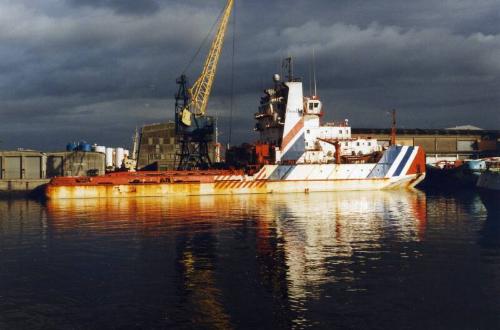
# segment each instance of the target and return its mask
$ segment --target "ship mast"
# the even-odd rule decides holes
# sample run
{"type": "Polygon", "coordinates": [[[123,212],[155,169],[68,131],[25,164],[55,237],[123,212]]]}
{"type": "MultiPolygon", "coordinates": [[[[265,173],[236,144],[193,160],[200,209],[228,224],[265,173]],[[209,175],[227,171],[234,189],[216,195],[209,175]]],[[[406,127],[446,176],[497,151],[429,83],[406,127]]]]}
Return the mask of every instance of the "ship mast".
{"type": "Polygon", "coordinates": [[[397,130],[396,125],[396,111],[394,108],[392,111],[392,118],[391,135],[391,142],[390,144],[391,146],[396,145],[396,134],[397,130]]]}

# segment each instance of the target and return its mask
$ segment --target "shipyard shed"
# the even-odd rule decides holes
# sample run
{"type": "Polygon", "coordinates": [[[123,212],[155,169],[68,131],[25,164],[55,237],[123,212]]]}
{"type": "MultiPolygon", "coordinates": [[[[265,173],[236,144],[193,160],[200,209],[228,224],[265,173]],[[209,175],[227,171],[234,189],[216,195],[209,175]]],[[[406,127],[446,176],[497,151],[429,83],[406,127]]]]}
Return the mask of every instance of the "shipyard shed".
{"type": "Polygon", "coordinates": [[[64,152],[53,152],[47,153],[47,163],[46,168],[47,178],[50,178],[58,176],[86,176],[105,175],[105,154],[98,152],[70,151],[64,152]]]}
{"type": "Polygon", "coordinates": [[[101,175],[105,174],[105,154],[96,152],[73,151],[44,153],[39,151],[29,150],[19,150],[15,151],[0,151],[0,195],[12,195],[36,193],[44,184],[48,183],[51,178],[58,176],[88,176],[101,175]]]}
{"type": "MultiPolygon", "coordinates": [[[[453,129],[397,129],[396,144],[410,146],[421,146],[426,153],[427,163],[432,163],[443,160],[452,161],[461,159],[478,158],[496,156],[500,156],[500,130],[464,129],[453,129]]],[[[391,136],[391,129],[352,128],[352,137],[369,137],[376,138],[381,145],[389,145],[391,136]]]]}
{"type": "Polygon", "coordinates": [[[49,181],[46,178],[46,155],[42,152],[30,150],[19,150],[15,151],[0,151],[0,194],[14,194],[31,192],[49,181]]]}

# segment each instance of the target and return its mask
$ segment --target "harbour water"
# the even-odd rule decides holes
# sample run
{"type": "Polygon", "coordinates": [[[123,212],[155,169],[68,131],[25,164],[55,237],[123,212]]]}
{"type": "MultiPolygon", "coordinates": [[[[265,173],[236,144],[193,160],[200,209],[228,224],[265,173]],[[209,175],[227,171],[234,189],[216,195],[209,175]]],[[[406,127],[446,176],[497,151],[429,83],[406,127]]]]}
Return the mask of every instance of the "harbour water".
{"type": "Polygon", "coordinates": [[[0,329],[26,329],[225,328],[457,329],[500,329],[500,216],[496,205],[486,207],[477,193],[449,194],[415,191],[320,193],[288,195],[212,196],[166,200],[153,198],[129,199],[48,201],[0,200],[0,329]]]}

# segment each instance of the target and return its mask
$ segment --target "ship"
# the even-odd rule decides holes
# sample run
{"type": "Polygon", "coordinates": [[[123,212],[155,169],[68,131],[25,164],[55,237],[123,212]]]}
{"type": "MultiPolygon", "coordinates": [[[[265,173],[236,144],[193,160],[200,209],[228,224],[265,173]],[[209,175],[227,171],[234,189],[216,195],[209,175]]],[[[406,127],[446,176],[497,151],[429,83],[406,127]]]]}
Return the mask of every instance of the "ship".
{"type": "Polygon", "coordinates": [[[426,177],[425,184],[436,187],[441,187],[453,188],[462,187],[475,188],[479,178],[486,168],[486,161],[483,159],[465,159],[467,160],[445,161],[440,161],[436,163],[426,165],[426,177]]]}
{"type": "Polygon", "coordinates": [[[500,158],[491,158],[486,160],[486,170],[482,172],[477,182],[477,186],[480,197],[483,203],[488,211],[488,215],[499,215],[500,213],[499,200],[500,202],[500,158]]]}
{"type": "Polygon", "coordinates": [[[322,124],[323,104],[315,92],[305,97],[301,80],[290,77],[284,81],[276,73],[271,87],[265,90],[254,117],[256,121],[255,130],[259,135],[258,141],[254,144],[255,164],[241,169],[211,170],[180,170],[145,172],[120,172],[91,177],[55,177],[47,184],[45,194],[48,199],[142,197],[166,197],[173,196],[295,193],[397,189],[414,187],[425,178],[426,160],[424,150],[418,146],[404,146],[398,145],[382,146],[375,138],[352,138],[349,120],[322,124]]]}
{"type": "Polygon", "coordinates": [[[500,192],[500,158],[493,159],[488,159],[486,162],[486,170],[482,172],[477,182],[477,187],[484,190],[500,192]]]}

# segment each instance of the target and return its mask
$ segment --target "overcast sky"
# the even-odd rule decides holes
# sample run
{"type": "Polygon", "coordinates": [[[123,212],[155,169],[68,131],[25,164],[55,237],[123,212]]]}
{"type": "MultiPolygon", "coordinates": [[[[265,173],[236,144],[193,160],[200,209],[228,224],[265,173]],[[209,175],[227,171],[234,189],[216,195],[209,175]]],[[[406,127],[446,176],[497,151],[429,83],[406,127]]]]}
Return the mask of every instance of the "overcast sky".
{"type": "MultiPolygon", "coordinates": [[[[257,108],[262,89],[271,83],[272,73],[279,71],[281,58],[291,55],[295,58],[295,70],[308,90],[311,55],[315,49],[319,94],[324,102],[328,120],[349,118],[353,127],[387,127],[391,123],[386,111],[396,107],[400,127],[438,128],[469,124],[489,129],[500,129],[500,1],[494,0],[235,0],[235,78],[233,143],[255,140],[253,114],[257,108]]],[[[0,149],[21,147],[48,150],[62,149],[67,142],[81,139],[108,146],[129,146],[134,127],[172,119],[174,110],[175,79],[183,71],[225,4],[223,0],[0,0],[0,149]]],[[[232,28],[228,33],[208,111],[219,116],[222,142],[227,140],[233,32],[232,28]]],[[[197,77],[206,52],[206,48],[187,72],[192,81],[197,77]]]]}

